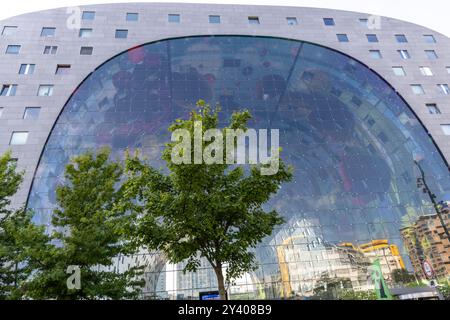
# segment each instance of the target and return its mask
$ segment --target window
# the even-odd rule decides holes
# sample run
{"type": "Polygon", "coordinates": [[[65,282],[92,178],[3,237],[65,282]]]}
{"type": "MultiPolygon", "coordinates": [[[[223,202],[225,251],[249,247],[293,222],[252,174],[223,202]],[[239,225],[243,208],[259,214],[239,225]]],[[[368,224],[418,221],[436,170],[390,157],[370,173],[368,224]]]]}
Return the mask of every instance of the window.
{"type": "Polygon", "coordinates": [[[447,73],[450,74],[450,67],[446,67],[447,73]]]}
{"type": "Polygon", "coordinates": [[[28,132],[13,132],[11,137],[10,144],[11,145],[22,145],[26,144],[28,137],[28,132]]]}
{"type": "Polygon", "coordinates": [[[395,75],[398,76],[404,76],[406,75],[405,71],[403,67],[399,66],[400,67],[392,67],[392,69],[395,75]]]}
{"type": "Polygon", "coordinates": [[[4,26],[2,32],[2,36],[10,36],[15,34],[17,30],[17,26],[4,26]]]}
{"type": "Polygon", "coordinates": [[[450,88],[448,84],[439,84],[437,85],[439,89],[443,94],[448,95],[450,94],[450,88]]]}
{"type": "Polygon", "coordinates": [[[327,26],[334,26],[335,24],[335,22],[333,18],[324,18],[323,21],[324,21],[324,25],[327,26]]]}
{"type": "Polygon", "coordinates": [[[423,85],[418,84],[414,84],[410,86],[412,87],[411,88],[414,94],[419,95],[421,95],[425,94],[424,90],[422,86],[423,85]]]}
{"type": "Polygon", "coordinates": [[[437,53],[433,50],[425,50],[425,52],[427,56],[430,60],[434,60],[438,59],[438,57],[437,53]]]}
{"type": "Polygon", "coordinates": [[[366,27],[368,27],[368,19],[366,18],[361,18],[360,17],[359,22],[361,25],[361,26],[366,27]]]}
{"type": "Polygon", "coordinates": [[[382,59],[382,55],[380,50],[370,50],[369,53],[370,53],[370,57],[374,59],[382,59]]]}
{"type": "Polygon", "coordinates": [[[69,73],[71,66],[72,65],[62,64],[57,66],[55,74],[58,75],[64,75],[69,73]]]}
{"type": "Polygon", "coordinates": [[[93,29],[89,28],[81,28],[79,32],[79,37],[82,38],[86,38],[91,36],[93,31],[93,29]]]}
{"type": "Polygon", "coordinates": [[[408,51],[406,50],[398,50],[399,55],[400,53],[401,58],[406,60],[411,58],[411,57],[408,51]]]}
{"type": "Polygon", "coordinates": [[[93,47],[81,47],[80,50],[80,55],[92,55],[93,53],[93,47]]]}
{"type": "Polygon", "coordinates": [[[287,24],[290,25],[298,25],[298,22],[296,17],[287,17],[286,20],[287,20],[287,24]]]}
{"type": "Polygon", "coordinates": [[[345,34],[337,34],[337,38],[339,42],[349,42],[348,36],[345,34]]]}
{"type": "Polygon", "coordinates": [[[449,136],[450,134],[450,124],[442,124],[441,127],[445,135],[449,136]]]}
{"type": "Polygon", "coordinates": [[[56,28],[52,27],[43,27],[41,31],[41,37],[53,37],[55,34],[56,28]]]}
{"type": "Polygon", "coordinates": [[[435,37],[432,35],[423,35],[423,37],[426,43],[436,43],[435,37]]]}
{"type": "Polygon", "coordinates": [[[4,108],[2,107],[0,107],[0,119],[2,116],[4,108]]]}
{"type": "Polygon", "coordinates": [[[368,40],[368,42],[372,43],[376,43],[379,42],[376,34],[367,34],[366,36],[368,40]]]}
{"type": "Polygon", "coordinates": [[[57,46],[45,46],[43,54],[52,54],[52,55],[56,54],[57,50],[57,46]]]}
{"type": "Polygon", "coordinates": [[[27,75],[32,74],[34,73],[35,65],[36,64],[21,64],[20,68],[19,69],[19,74],[27,75]]]}
{"type": "Polygon", "coordinates": [[[139,14],[137,13],[127,13],[126,16],[126,21],[138,21],[139,17],[139,14]]]}
{"type": "Polygon", "coordinates": [[[23,115],[23,119],[28,119],[32,120],[40,118],[39,117],[40,112],[41,108],[39,107],[26,107],[23,115]]]}
{"type": "Polygon", "coordinates": [[[209,15],[209,23],[214,24],[220,24],[221,22],[221,20],[220,15],[209,15]]]}
{"type": "Polygon", "coordinates": [[[419,67],[421,74],[425,76],[433,76],[433,73],[430,67],[419,67]]]}
{"type": "Polygon", "coordinates": [[[247,18],[249,19],[248,20],[249,24],[260,24],[259,17],[255,16],[251,16],[247,18]]]}
{"type": "Polygon", "coordinates": [[[2,90],[0,92],[0,96],[15,96],[17,89],[17,85],[15,84],[7,84],[2,86],[2,90]]]}
{"type": "Polygon", "coordinates": [[[180,23],[181,17],[180,19],[180,14],[169,14],[168,17],[168,22],[173,23],[180,23]]]}
{"type": "Polygon", "coordinates": [[[21,47],[20,45],[8,45],[6,50],[6,54],[19,54],[21,47]]]}
{"type": "Polygon", "coordinates": [[[436,104],[426,104],[426,106],[430,114],[441,114],[440,110],[439,109],[436,104]]]}
{"type": "Polygon", "coordinates": [[[399,43],[406,43],[408,42],[406,36],[402,34],[397,34],[399,35],[395,35],[396,41],[399,43]]]}
{"type": "Polygon", "coordinates": [[[53,85],[40,85],[38,91],[37,95],[40,96],[52,96],[53,92],[53,85]]]}
{"type": "Polygon", "coordinates": [[[115,32],[115,38],[118,39],[123,39],[127,38],[128,32],[128,30],[124,29],[117,29],[115,32]]]}
{"type": "Polygon", "coordinates": [[[95,18],[95,12],[93,11],[83,11],[82,16],[82,20],[94,20],[95,18]]]}

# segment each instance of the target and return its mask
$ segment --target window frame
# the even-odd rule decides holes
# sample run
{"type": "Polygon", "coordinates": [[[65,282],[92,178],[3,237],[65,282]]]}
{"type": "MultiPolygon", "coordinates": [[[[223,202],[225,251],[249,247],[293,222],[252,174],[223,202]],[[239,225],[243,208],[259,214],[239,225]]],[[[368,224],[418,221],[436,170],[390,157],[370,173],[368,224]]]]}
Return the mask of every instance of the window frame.
{"type": "Polygon", "coordinates": [[[21,45],[14,44],[12,45],[7,45],[5,52],[5,54],[20,54],[21,49],[21,45]],[[11,51],[12,48],[17,48],[17,51],[11,51]]]}
{"type": "Polygon", "coordinates": [[[42,97],[48,97],[53,96],[54,86],[55,85],[49,84],[42,84],[38,86],[37,96],[42,97]],[[40,94],[42,89],[46,89],[46,94],[40,94]]]}
{"type": "Polygon", "coordinates": [[[33,64],[21,64],[19,68],[19,70],[18,74],[21,75],[32,75],[34,73],[35,67],[37,65],[33,64]],[[25,69],[23,70],[23,67],[25,67],[25,69]],[[21,72],[22,70],[25,72],[21,72]]]}
{"type": "Polygon", "coordinates": [[[56,35],[56,27],[42,27],[40,37],[44,37],[48,38],[53,37],[56,35]],[[51,33],[47,34],[45,34],[45,31],[52,31],[51,33]]]}
{"type": "Polygon", "coordinates": [[[41,107],[25,107],[24,112],[22,118],[22,119],[27,120],[35,120],[39,119],[40,114],[41,110],[41,107]],[[31,111],[36,111],[34,110],[38,110],[37,115],[28,112],[31,111]]]}
{"type": "Polygon", "coordinates": [[[29,131],[13,131],[10,138],[9,145],[23,145],[27,144],[29,136],[29,131]],[[14,139],[15,141],[15,137],[17,137],[22,136],[20,135],[23,134],[22,138],[18,140],[21,143],[15,142],[13,143],[14,139]]]}

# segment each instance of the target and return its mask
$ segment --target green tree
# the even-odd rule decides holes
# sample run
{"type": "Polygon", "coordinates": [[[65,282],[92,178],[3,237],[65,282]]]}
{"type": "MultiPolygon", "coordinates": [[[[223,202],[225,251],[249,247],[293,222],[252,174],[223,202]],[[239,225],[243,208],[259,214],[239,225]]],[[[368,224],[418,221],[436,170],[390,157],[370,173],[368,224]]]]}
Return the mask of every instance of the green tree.
{"type": "Polygon", "coordinates": [[[123,273],[112,270],[114,260],[120,255],[131,255],[135,249],[131,246],[122,232],[122,227],[130,216],[125,213],[114,210],[115,203],[119,201],[123,191],[120,185],[123,174],[123,166],[118,162],[109,161],[110,153],[109,149],[103,148],[95,154],[91,152],[74,157],[66,167],[65,174],[65,184],[58,186],[56,192],[58,208],[53,211],[52,224],[55,228],[52,237],[55,244],[52,249],[48,251],[42,262],[44,266],[28,284],[29,295],[34,298],[75,299],[107,299],[136,298],[144,282],[139,279],[142,272],[139,268],[131,268],[123,273]],[[67,285],[67,280],[70,275],[67,271],[68,266],[77,266],[80,270],[80,276],[81,288],[70,289],[67,285]]]}
{"type": "Polygon", "coordinates": [[[395,283],[407,284],[408,283],[415,282],[416,280],[415,275],[410,273],[405,269],[396,269],[392,271],[392,277],[395,283]]]}
{"type": "MultiPolygon", "coordinates": [[[[261,168],[265,165],[254,165],[247,171],[243,166],[233,166],[224,163],[204,164],[175,163],[172,159],[172,152],[178,149],[180,156],[190,156],[193,160],[195,155],[194,132],[195,122],[201,123],[201,133],[209,129],[217,129],[225,136],[227,129],[240,129],[246,132],[248,120],[252,117],[248,111],[233,113],[228,128],[218,129],[218,110],[214,110],[201,99],[197,105],[201,111],[192,111],[189,119],[183,120],[179,119],[168,128],[171,133],[178,129],[186,129],[190,134],[190,141],[182,141],[193,147],[185,150],[179,150],[176,142],[168,143],[162,157],[166,162],[169,174],[154,168],[147,162],[141,160],[137,154],[126,158],[126,173],[128,177],[125,187],[128,199],[123,208],[136,214],[138,219],[134,230],[138,244],[164,252],[171,263],[187,262],[184,271],[196,271],[200,264],[200,259],[205,258],[214,269],[221,298],[226,299],[226,284],[231,284],[233,280],[257,267],[254,254],[250,251],[265,237],[271,234],[275,226],[282,224],[284,219],[274,210],[268,212],[262,207],[280,188],[282,183],[292,179],[292,169],[287,167],[280,160],[278,173],[271,175],[261,175],[261,168]]],[[[225,151],[221,156],[207,147],[220,141],[215,140],[209,143],[203,141],[201,147],[203,152],[211,151],[211,155],[226,159],[225,151]]]]}

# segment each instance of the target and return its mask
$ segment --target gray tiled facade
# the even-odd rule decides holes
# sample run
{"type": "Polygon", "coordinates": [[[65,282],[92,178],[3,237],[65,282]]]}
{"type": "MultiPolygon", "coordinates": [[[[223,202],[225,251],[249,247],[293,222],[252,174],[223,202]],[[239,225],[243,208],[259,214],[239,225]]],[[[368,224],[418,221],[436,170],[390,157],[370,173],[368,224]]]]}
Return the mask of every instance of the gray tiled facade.
{"type": "Polygon", "coordinates": [[[90,38],[79,38],[77,29],[69,29],[66,23],[71,14],[64,8],[27,14],[0,21],[0,32],[6,26],[18,26],[14,35],[0,35],[0,84],[18,84],[16,96],[0,97],[0,107],[3,111],[0,121],[0,154],[11,148],[19,166],[26,171],[25,181],[21,190],[12,201],[15,206],[23,204],[26,200],[41,153],[54,123],[74,90],[91,72],[108,59],[132,47],[157,40],[194,35],[249,35],[279,37],[307,41],[337,50],[362,62],[389,82],[405,100],[421,120],[447,160],[450,160],[450,136],[445,136],[441,124],[450,124],[450,96],[439,92],[437,85],[450,83],[450,74],[446,67],[450,66],[450,39],[439,33],[414,24],[383,17],[379,29],[370,29],[358,20],[368,18],[368,14],[332,10],[292,7],[190,4],[130,4],[81,6],[81,11],[95,11],[95,19],[91,21],[81,21],[81,27],[94,29],[90,38]],[[10,146],[11,133],[15,131],[28,131],[29,135],[26,145],[10,146]],[[22,119],[25,107],[42,107],[39,119],[22,119]],[[53,96],[48,97],[37,96],[38,87],[43,84],[54,84],[53,96]],[[26,63],[35,64],[36,68],[33,75],[18,75],[19,66],[26,63]],[[57,64],[70,64],[71,68],[67,75],[55,75],[57,64]],[[56,32],[54,37],[40,37],[42,27],[56,27],[56,32]],[[413,95],[410,84],[421,84],[425,91],[424,95],[413,95]],[[20,54],[5,54],[7,45],[21,45],[20,54]],[[429,114],[426,103],[436,103],[442,114],[429,114]],[[127,39],[115,39],[115,29],[128,29],[127,39]],[[43,55],[44,46],[58,46],[57,53],[53,55],[43,55]],[[392,66],[403,66],[407,76],[395,76],[392,70],[392,66]],[[168,14],[181,14],[181,23],[168,23],[168,14]],[[435,75],[423,76],[419,70],[420,65],[430,67],[435,75]],[[221,24],[209,24],[208,15],[221,15],[221,24]],[[126,12],[139,13],[139,21],[126,21],[126,12]],[[94,48],[92,55],[80,55],[81,46],[90,46],[94,48]],[[397,50],[407,49],[411,56],[411,60],[402,60],[397,50]],[[381,50],[382,59],[377,60],[370,57],[369,50],[381,50]],[[396,43],[395,34],[404,34],[408,38],[408,43],[396,43]],[[439,59],[429,60],[424,50],[435,50],[439,59]],[[349,42],[339,43],[335,34],[348,34],[349,42]],[[379,43],[369,43],[365,34],[377,34],[379,43]],[[259,16],[260,25],[249,24],[248,16],[259,16]],[[325,26],[322,18],[334,18],[336,26],[325,26]],[[433,35],[437,43],[428,43],[424,40],[423,35],[433,35]],[[288,25],[286,17],[297,17],[298,25],[288,25]]]}

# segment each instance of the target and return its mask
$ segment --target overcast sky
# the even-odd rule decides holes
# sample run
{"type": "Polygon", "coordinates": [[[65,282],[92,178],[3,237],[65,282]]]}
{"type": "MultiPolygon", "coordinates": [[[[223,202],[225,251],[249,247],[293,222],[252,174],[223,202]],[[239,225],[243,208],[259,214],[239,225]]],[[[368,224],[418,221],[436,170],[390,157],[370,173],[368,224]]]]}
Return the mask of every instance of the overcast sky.
{"type": "Polygon", "coordinates": [[[282,5],[328,8],[362,12],[378,15],[387,16],[419,24],[450,36],[450,0],[224,0],[216,1],[212,0],[172,1],[143,1],[135,0],[131,1],[123,0],[108,0],[104,1],[100,0],[13,0],[3,4],[0,14],[0,20],[24,13],[59,7],[75,6],[79,5],[117,2],[121,3],[126,2],[184,2],[207,3],[238,4],[282,5]]]}

